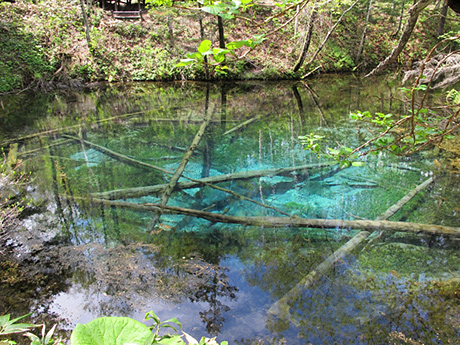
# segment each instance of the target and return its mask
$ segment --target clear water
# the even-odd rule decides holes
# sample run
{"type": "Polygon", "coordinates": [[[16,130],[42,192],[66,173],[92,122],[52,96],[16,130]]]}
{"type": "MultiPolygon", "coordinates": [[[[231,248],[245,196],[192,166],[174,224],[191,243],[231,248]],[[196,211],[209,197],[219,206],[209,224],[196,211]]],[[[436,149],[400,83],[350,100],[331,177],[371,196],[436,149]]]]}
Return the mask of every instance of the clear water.
{"type": "MultiPolygon", "coordinates": [[[[396,100],[400,97],[397,83],[360,81],[352,77],[340,76],[312,80],[309,85],[297,83],[173,84],[136,84],[32,96],[3,98],[2,141],[20,137],[20,157],[34,174],[34,195],[43,201],[42,212],[25,221],[26,231],[33,233],[38,225],[55,236],[47,245],[54,253],[52,267],[61,266],[64,278],[60,286],[45,296],[38,291],[28,305],[36,316],[45,311],[59,317],[61,329],[71,329],[77,322],[87,322],[98,316],[129,316],[140,320],[151,309],[163,319],[178,317],[186,332],[196,337],[209,336],[235,344],[374,344],[401,343],[410,338],[424,343],[443,344],[455,343],[460,335],[458,285],[460,261],[459,241],[451,238],[419,234],[389,233],[380,240],[365,244],[337,264],[330,273],[289,303],[292,319],[288,322],[268,313],[269,308],[319,264],[360,230],[344,229],[271,228],[215,223],[182,215],[162,215],[156,229],[149,229],[153,212],[91,203],[90,198],[102,192],[168,183],[170,175],[147,168],[129,165],[87,144],[93,143],[139,161],[175,171],[206,115],[212,113],[212,120],[183,174],[192,178],[318,163],[318,158],[303,149],[297,138],[313,131],[324,136],[331,147],[340,144],[355,146],[362,142],[372,131],[347,119],[349,111],[362,110],[403,113],[406,105],[396,100]],[[86,141],[69,139],[62,134],[78,137],[86,141]],[[41,136],[27,136],[42,131],[41,136]]],[[[429,176],[436,176],[435,182],[397,213],[391,220],[459,226],[459,176],[436,168],[432,162],[440,157],[437,153],[423,152],[411,158],[400,158],[383,155],[368,160],[366,166],[337,170],[327,167],[283,175],[222,182],[220,186],[289,214],[307,218],[374,219],[429,176]]],[[[174,192],[167,205],[237,216],[284,216],[272,208],[266,208],[210,187],[200,187],[174,192]]],[[[159,202],[162,194],[136,193],[115,200],[139,203],[159,202]]]]}

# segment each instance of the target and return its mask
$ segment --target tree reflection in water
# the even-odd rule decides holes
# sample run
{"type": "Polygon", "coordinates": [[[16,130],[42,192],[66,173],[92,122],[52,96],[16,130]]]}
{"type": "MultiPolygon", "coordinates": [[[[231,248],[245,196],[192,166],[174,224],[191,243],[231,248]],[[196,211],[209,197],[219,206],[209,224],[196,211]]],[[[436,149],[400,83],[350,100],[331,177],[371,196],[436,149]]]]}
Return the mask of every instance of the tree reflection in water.
{"type": "Polygon", "coordinates": [[[60,248],[60,260],[66,265],[73,268],[75,282],[87,291],[86,295],[92,298],[85,303],[85,309],[96,315],[129,314],[139,312],[139,308],[146,307],[153,300],[167,300],[178,303],[187,299],[193,302],[205,302],[209,304],[209,309],[199,313],[210,334],[215,335],[219,333],[224,321],[222,314],[231,309],[220,300],[226,298],[231,300],[236,299],[237,287],[230,285],[226,273],[229,269],[224,267],[204,261],[198,253],[177,259],[163,255],[158,245],[146,244],[138,244],[120,245],[113,248],[108,248],[95,244],[88,244],[75,247],[60,248]]]}

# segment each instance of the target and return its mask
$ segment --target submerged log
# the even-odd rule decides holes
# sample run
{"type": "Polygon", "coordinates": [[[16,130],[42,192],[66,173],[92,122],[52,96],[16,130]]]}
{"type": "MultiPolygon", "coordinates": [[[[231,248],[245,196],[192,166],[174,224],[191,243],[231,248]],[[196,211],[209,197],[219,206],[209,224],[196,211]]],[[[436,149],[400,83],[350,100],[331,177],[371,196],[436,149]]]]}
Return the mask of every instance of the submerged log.
{"type": "Polygon", "coordinates": [[[223,135],[227,135],[236,131],[242,128],[259,119],[260,117],[261,116],[256,116],[254,117],[249,119],[236,126],[231,129],[226,131],[223,135]]]}
{"type": "MultiPolygon", "coordinates": [[[[265,176],[271,177],[273,176],[290,174],[296,171],[310,170],[330,166],[336,165],[336,162],[326,162],[324,163],[319,163],[283,168],[259,170],[212,176],[198,180],[177,183],[176,189],[187,189],[199,187],[204,184],[219,183],[229,181],[249,179],[265,176]]],[[[159,185],[122,189],[90,194],[94,197],[112,200],[120,199],[135,198],[159,193],[164,191],[167,185],[168,184],[159,184],[159,185]]]]}
{"type": "Polygon", "coordinates": [[[460,228],[439,225],[379,220],[374,221],[370,220],[352,220],[330,219],[311,219],[295,217],[276,217],[272,216],[260,217],[256,216],[240,217],[221,214],[173,206],[150,203],[139,204],[121,201],[117,201],[95,198],[91,199],[83,198],[79,199],[95,203],[101,203],[110,206],[115,206],[153,212],[160,208],[164,214],[179,214],[191,216],[208,220],[212,222],[228,223],[271,228],[283,228],[288,227],[311,228],[334,229],[344,228],[351,229],[361,229],[370,231],[381,230],[395,231],[415,233],[424,233],[434,235],[443,235],[460,237],[460,228]]]}
{"type": "MultiPolygon", "coordinates": [[[[104,147],[76,137],[65,135],[64,137],[70,138],[69,140],[77,140],[82,142],[96,150],[122,162],[135,167],[146,168],[160,171],[170,175],[174,175],[174,172],[165,169],[157,166],[146,163],[110,150],[104,147]]],[[[184,175],[180,175],[184,178],[189,180],[189,181],[198,183],[198,186],[207,186],[214,189],[219,190],[232,195],[240,199],[249,201],[263,207],[277,211],[278,213],[290,216],[290,214],[284,212],[272,206],[263,204],[225,188],[214,185],[210,182],[191,178],[184,175]]],[[[164,192],[168,185],[166,184],[161,184],[153,187],[161,186],[161,188],[154,188],[150,193],[144,194],[146,195],[164,192]]],[[[123,198],[122,196],[113,198],[101,195],[105,193],[103,192],[92,196],[101,197],[107,199],[116,199],[123,198]]],[[[125,198],[134,197],[135,196],[129,196],[125,198]]],[[[193,151],[192,154],[196,152],[197,151],[193,151]]],[[[142,194],[137,196],[143,196],[142,194]]],[[[177,183],[175,185],[176,188],[177,183]]]]}
{"type": "Polygon", "coordinates": [[[434,180],[433,177],[428,178],[426,181],[419,185],[408,193],[395,204],[389,208],[381,215],[377,217],[377,220],[384,220],[388,219],[398,211],[418,193],[422,190],[429,186],[434,180]]]}
{"type": "Polygon", "coordinates": [[[62,135],[62,137],[74,140],[83,143],[88,146],[98,151],[103,153],[112,158],[134,167],[142,168],[146,168],[160,171],[166,173],[172,173],[167,170],[157,166],[139,161],[130,157],[113,151],[105,147],[77,137],[68,135],[62,135]]]}
{"type": "MultiPolygon", "coordinates": [[[[17,138],[8,140],[0,144],[0,147],[5,146],[10,143],[14,142],[18,142],[31,139],[37,137],[45,136],[73,129],[77,129],[86,126],[79,123],[79,124],[66,127],[58,128],[32,134],[17,138]]],[[[102,119],[86,124],[89,126],[100,123],[107,122],[112,120],[119,119],[132,116],[146,113],[146,111],[141,111],[137,112],[129,113],[102,119]]]]}
{"type": "Polygon", "coordinates": [[[276,315],[279,319],[293,321],[290,312],[289,302],[299,297],[307,289],[332,269],[337,261],[341,260],[351,252],[369,236],[372,232],[365,231],[361,231],[337,250],[313,270],[280,299],[272,305],[268,311],[268,315],[276,315]]]}
{"type": "MultiPolygon", "coordinates": [[[[162,206],[166,205],[172,194],[182,174],[192,155],[200,142],[211,119],[213,111],[209,111],[193,140],[190,146],[184,155],[179,165],[165,189],[160,202],[162,206]]],[[[160,207],[155,213],[150,225],[151,231],[155,227],[161,215],[162,210],[160,207]]]]}
{"type": "Polygon", "coordinates": [[[18,143],[12,143],[9,148],[9,151],[6,160],[6,173],[8,173],[10,172],[17,166],[18,162],[18,143]]]}
{"type": "MultiPolygon", "coordinates": [[[[330,271],[338,261],[343,259],[347,255],[349,254],[371,235],[371,232],[367,231],[361,231],[336,251],[320,264],[304,278],[298,283],[286,294],[280,299],[272,305],[268,311],[269,315],[276,315],[279,319],[293,321],[290,312],[290,307],[288,303],[301,295],[304,291],[310,287],[319,279],[330,271]]],[[[386,221],[406,204],[419,192],[424,189],[434,181],[432,177],[427,180],[412,190],[392,206],[383,213],[377,217],[377,222],[386,221]]],[[[392,222],[395,223],[402,223],[400,222],[392,222]]]]}
{"type": "Polygon", "coordinates": [[[68,143],[72,142],[71,138],[66,140],[56,140],[55,142],[42,147],[41,147],[31,150],[18,153],[18,156],[25,156],[29,155],[34,154],[48,148],[56,146],[64,145],[68,143]]]}

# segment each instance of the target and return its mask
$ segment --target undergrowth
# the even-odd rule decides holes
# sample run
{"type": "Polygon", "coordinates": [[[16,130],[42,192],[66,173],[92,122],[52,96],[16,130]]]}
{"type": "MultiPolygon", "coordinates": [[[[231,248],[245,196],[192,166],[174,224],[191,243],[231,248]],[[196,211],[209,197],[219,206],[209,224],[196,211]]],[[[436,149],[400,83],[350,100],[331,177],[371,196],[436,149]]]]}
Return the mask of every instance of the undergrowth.
{"type": "MultiPolygon", "coordinates": [[[[242,59],[228,62],[229,68],[227,74],[212,74],[206,72],[203,66],[197,65],[179,68],[175,65],[189,53],[194,52],[203,38],[211,40],[214,47],[218,45],[218,33],[215,16],[208,13],[161,7],[151,8],[143,13],[143,20],[118,20],[111,17],[110,12],[96,7],[87,8],[90,27],[90,42],[86,42],[84,26],[79,1],[50,0],[44,1],[17,0],[16,3],[0,2],[0,93],[43,86],[50,87],[76,80],[80,82],[141,80],[145,81],[223,79],[297,79],[313,70],[323,73],[336,72],[364,71],[374,67],[387,56],[398,40],[397,26],[399,21],[400,5],[395,6],[384,2],[378,2],[372,14],[361,58],[357,59],[356,52],[363,29],[367,8],[367,3],[358,4],[337,27],[313,63],[302,67],[296,74],[292,70],[300,54],[310,11],[307,7],[296,20],[283,27],[295,12],[289,12],[261,25],[257,25],[277,10],[276,6],[262,5],[255,1],[245,14],[250,20],[233,19],[224,20],[225,38],[227,42],[247,39],[268,31],[267,39],[242,59]],[[276,28],[281,29],[274,34],[268,32],[276,28]],[[200,28],[200,17],[202,21],[203,37],[200,28]]],[[[406,50],[402,53],[399,62],[401,66],[409,66],[437,41],[435,33],[438,21],[435,10],[427,10],[423,15],[406,50]]],[[[348,5],[346,1],[334,10],[324,9],[315,25],[309,51],[309,57],[318,49],[330,29],[348,5]]],[[[458,29],[455,22],[447,20],[446,32],[458,29]]]]}

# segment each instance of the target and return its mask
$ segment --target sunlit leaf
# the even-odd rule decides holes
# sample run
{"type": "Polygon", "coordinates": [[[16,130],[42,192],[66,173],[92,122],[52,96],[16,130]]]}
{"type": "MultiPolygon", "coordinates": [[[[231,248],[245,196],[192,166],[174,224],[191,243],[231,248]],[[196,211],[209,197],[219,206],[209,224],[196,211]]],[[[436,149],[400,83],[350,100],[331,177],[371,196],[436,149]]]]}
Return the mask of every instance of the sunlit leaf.
{"type": "Polygon", "coordinates": [[[154,335],[148,327],[141,323],[133,319],[125,317],[103,317],[92,320],[86,324],[77,324],[77,325],[71,335],[71,345],[112,345],[135,344],[142,345],[149,344],[153,341],[154,335]]]}
{"type": "Polygon", "coordinates": [[[212,43],[210,40],[203,40],[200,44],[198,48],[198,52],[202,54],[210,50],[212,43]]]}
{"type": "Polygon", "coordinates": [[[357,167],[364,166],[365,164],[364,162],[360,162],[356,161],[351,163],[352,165],[353,166],[357,167]]]}

